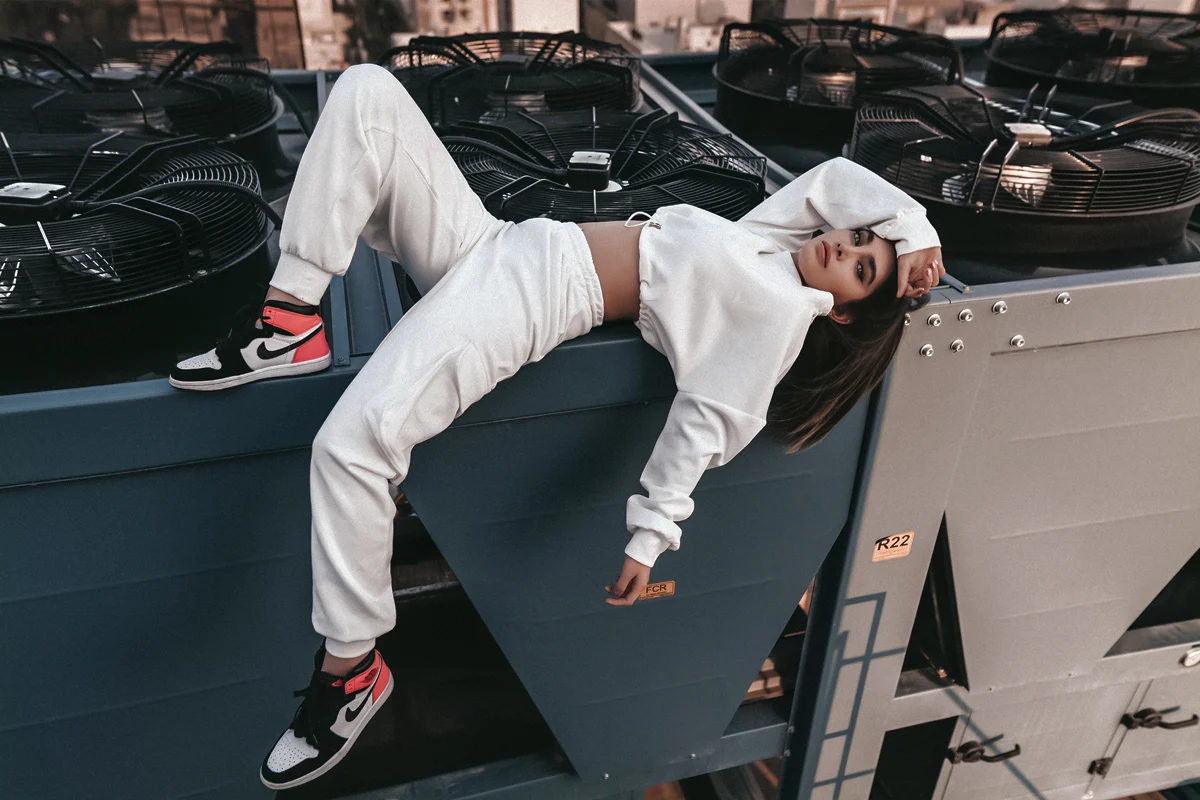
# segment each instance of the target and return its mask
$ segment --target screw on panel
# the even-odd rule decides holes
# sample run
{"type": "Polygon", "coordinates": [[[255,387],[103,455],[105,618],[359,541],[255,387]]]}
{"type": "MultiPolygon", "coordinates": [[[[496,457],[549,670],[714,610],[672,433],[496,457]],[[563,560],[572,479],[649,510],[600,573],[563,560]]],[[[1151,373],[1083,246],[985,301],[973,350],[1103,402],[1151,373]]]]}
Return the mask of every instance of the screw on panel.
{"type": "Polygon", "coordinates": [[[909,326],[911,321],[911,317],[909,313],[905,313],[904,318],[904,324],[905,326],[909,326]]]}
{"type": "Polygon", "coordinates": [[[697,757],[695,753],[691,753],[690,756],[691,759],[695,759],[697,757]]]}
{"type": "Polygon", "coordinates": [[[1019,334],[1012,337],[1010,341],[1011,346],[1019,348],[1024,347],[1025,341],[1022,335],[1019,334]]]}
{"type": "Polygon", "coordinates": [[[609,775],[608,773],[604,773],[603,778],[605,779],[603,780],[608,780],[610,776],[609,775]]]}
{"type": "Polygon", "coordinates": [[[784,749],[782,756],[786,758],[791,756],[791,754],[790,749],[784,749]]]}
{"type": "Polygon", "coordinates": [[[940,315],[935,313],[930,316],[927,321],[927,324],[932,327],[937,327],[941,325],[941,320],[940,315]]]}
{"type": "Polygon", "coordinates": [[[962,322],[969,322],[973,320],[973,312],[969,309],[964,309],[958,314],[958,319],[962,322]]]}
{"type": "Polygon", "coordinates": [[[1069,305],[1071,301],[1071,295],[1067,292],[1061,292],[1056,298],[1056,303],[1062,305],[1069,305]]]}
{"type": "Polygon", "coordinates": [[[992,307],[993,313],[998,314],[1002,314],[1006,313],[1008,309],[1007,304],[1002,300],[998,300],[992,307]]]}
{"type": "Polygon", "coordinates": [[[950,348],[955,353],[961,352],[964,348],[964,342],[960,339],[956,339],[951,343],[950,348]]]}
{"type": "Polygon", "coordinates": [[[919,353],[923,356],[928,357],[932,357],[934,354],[934,349],[932,345],[927,343],[920,348],[919,353]]]}
{"type": "Polygon", "coordinates": [[[1188,668],[1200,665],[1200,647],[1194,647],[1186,653],[1181,661],[1182,666],[1188,668]]]}

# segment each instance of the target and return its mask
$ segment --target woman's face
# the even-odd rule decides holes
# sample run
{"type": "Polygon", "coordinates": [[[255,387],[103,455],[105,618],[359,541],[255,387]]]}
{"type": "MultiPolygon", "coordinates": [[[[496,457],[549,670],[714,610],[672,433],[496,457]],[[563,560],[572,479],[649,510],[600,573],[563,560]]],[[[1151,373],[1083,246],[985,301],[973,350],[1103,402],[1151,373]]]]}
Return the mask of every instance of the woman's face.
{"type": "Polygon", "coordinates": [[[828,292],[833,295],[835,307],[866,298],[896,269],[896,254],[893,244],[866,229],[854,230],[838,229],[817,236],[806,243],[799,251],[792,253],[793,261],[803,281],[807,286],[828,292]]]}

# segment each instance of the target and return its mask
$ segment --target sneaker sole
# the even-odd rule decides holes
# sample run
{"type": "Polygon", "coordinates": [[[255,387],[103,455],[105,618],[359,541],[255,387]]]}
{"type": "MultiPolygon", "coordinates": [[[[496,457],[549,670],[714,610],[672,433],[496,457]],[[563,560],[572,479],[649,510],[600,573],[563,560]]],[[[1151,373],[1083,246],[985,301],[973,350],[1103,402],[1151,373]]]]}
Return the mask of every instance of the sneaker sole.
{"type": "Polygon", "coordinates": [[[308,374],[325,370],[332,362],[332,355],[327,353],[324,357],[296,363],[268,366],[251,372],[212,381],[178,381],[174,378],[169,378],[169,383],[176,388],[195,391],[215,391],[233,387],[264,379],[292,375],[308,374]]]}
{"type": "Polygon", "coordinates": [[[355,730],[347,741],[338,752],[319,768],[301,777],[282,783],[275,783],[268,780],[260,774],[260,779],[265,786],[273,790],[282,790],[292,788],[314,780],[329,771],[341,761],[352,747],[361,733],[378,710],[389,698],[394,686],[394,675],[389,671],[389,681],[380,698],[364,716],[362,722],[355,730]]]}

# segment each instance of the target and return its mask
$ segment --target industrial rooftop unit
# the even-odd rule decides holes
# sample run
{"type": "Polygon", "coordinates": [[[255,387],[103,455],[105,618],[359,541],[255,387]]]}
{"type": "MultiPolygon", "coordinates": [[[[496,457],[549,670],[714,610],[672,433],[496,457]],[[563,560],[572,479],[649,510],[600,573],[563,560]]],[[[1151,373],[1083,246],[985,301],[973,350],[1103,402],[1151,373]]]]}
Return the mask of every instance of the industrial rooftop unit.
{"type": "MultiPolygon", "coordinates": [[[[1133,244],[1118,256],[947,254],[951,277],[911,319],[888,381],[815,448],[789,457],[763,438],[699,484],[686,552],[664,557],[653,575],[673,592],[618,613],[599,594],[622,539],[622,511],[675,393],[670,369],[630,325],[606,325],[521,371],[434,439],[417,447],[398,513],[393,571],[398,627],[378,644],[398,677],[396,694],[343,764],[291,797],[630,798],[646,785],[784,755],[781,797],[1108,798],[1200,778],[1199,698],[1198,494],[1200,263],[1183,215],[1177,237],[1133,244]],[[785,676],[785,696],[748,701],[746,691],[771,653],[785,676]],[[805,629],[795,603],[820,567],[813,613],[805,629]],[[515,590],[514,564],[541,579],[515,590]],[[615,738],[614,721],[640,719],[615,738]]],[[[316,639],[309,626],[307,467],[310,440],[347,383],[414,298],[400,266],[361,246],[345,279],[336,279],[323,305],[335,363],[327,372],[205,396],[173,391],[161,375],[182,343],[162,310],[162,345],[120,365],[51,348],[25,330],[25,342],[59,358],[56,372],[13,366],[0,397],[7,456],[0,460],[0,629],[22,657],[55,666],[56,691],[9,693],[0,709],[0,783],[7,798],[77,797],[118,789],[122,798],[262,796],[256,766],[292,710],[316,639]]],[[[589,119],[559,117],[571,137],[618,120],[638,135],[681,130],[721,147],[717,175],[732,217],[751,191],[773,190],[792,176],[736,140],[705,111],[718,101],[712,56],[665,58],[646,65],[571,40],[554,50],[595,60],[586,80],[616,91],[607,110],[589,119]]],[[[282,164],[294,162],[337,74],[295,72],[249,82],[291,106],[276,118],[282,164]]],[[[407,48],[389,64],[454,97],[505,36],[476,37],[464,66],[450,44],[407,48]]],[[[553,110],[543,84],[514,88],[507,80],[469,120],[445,114],[458,149],[475,140],[515,141],[497,109],[553,110]]],[[[222,277],[252,297],[275,240],[253,239],[246,253],[188,284],[198,292],[222,277]]],[[[45,266],[100,285],[119,268],[88,249],[46,247],[45,266]]],[[[188,259],[205,258],[190,217],[133,201],[132,219],[158,214],[188,259]]],[[[1053,197],[1052,176],[1014,183],[1005,161],[991,183],[1018,199],[1053,197]]],[[[620,190],[572,212],[591,219],[620,211],[620,190]]],[[[34,311],[52,296],[36,284],[13,296],[34,311]]],[[[543,38],[496,69],[546,53],[543,38]]],[[[492,199],[504,213],[534,213],[501,194],[492,199]]],[[[557,196],[535,180],[521,202],[557,196]]],[[[161,118],[123,121],[160,132],[161,118]]]]}

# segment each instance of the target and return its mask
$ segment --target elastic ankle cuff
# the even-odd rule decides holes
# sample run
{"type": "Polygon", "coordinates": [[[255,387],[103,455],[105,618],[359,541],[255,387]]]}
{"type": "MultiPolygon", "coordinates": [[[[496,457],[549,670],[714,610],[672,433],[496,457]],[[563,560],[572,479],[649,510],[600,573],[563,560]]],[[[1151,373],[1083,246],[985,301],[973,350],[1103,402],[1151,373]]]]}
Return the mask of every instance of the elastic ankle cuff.
{"type": "Polygon", "coordinates": [[[333,274],[312,263],[287,252],[281,254],[270,285],[299,299],[308,304],[318,306],[332,279],[333,274]]]}
{"type": "Polygon", "coordinates": [[[325,640],[325,650],[331,655],[338,658],[360,658],[374,649],[376,640],[372,639],[348,642],[343,642],[327,638],[325,640]]]}

